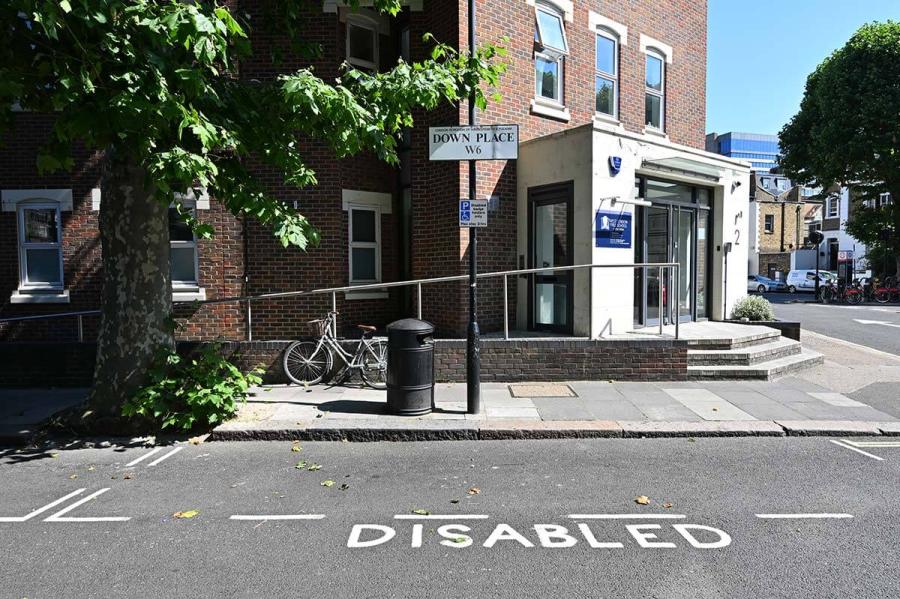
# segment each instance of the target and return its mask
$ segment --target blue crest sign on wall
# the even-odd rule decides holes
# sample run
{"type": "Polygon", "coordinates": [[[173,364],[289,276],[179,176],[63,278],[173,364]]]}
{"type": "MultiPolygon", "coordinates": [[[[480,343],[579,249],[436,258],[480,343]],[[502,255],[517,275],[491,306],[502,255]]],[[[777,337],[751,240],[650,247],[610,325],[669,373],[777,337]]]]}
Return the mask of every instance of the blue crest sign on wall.
{"type": "Polygon", "coordinates": [[[622,163],[622,158],[618,156],[609,156],[609,165],[610,171],[613,176],[617,175],[620,171],[622,163]]]}
{"type": "Polygon", "coordinates": [[[600,248],[631,248],[631,240],[632,214],[627,212],[617,212],[603,211],[597,210],[595,217],[595,247],[600,248]]]}

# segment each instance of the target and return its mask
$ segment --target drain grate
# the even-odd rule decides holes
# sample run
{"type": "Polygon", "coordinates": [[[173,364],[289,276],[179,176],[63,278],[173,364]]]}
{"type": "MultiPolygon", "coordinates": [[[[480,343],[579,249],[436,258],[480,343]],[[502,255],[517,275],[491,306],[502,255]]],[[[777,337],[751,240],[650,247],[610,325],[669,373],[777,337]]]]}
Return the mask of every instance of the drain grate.
{"type": "Polygon", "coordinates": [[[563,384],[513,384],[509,386],[509,390],[512,397],[521,398],[541,398],[545,397],[549,398],[558,397],[577,397],[577,395],[570,386],[563,384]]]}

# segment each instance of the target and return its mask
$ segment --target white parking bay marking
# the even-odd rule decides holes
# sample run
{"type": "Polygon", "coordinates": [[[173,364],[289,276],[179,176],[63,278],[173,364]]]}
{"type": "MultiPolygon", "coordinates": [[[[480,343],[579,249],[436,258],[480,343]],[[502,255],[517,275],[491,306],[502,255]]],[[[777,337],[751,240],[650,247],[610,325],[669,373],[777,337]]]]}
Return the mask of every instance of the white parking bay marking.
{"type": "Polygon", "coordinates": [[[134,460],[126,464],[125,467],[130,467],[135,465],[157,453],[162,450],[162,447],[156,447],[149,452],[134,460]]]}
{"type": "Polygon", "coordinates": [[[883,458],[864,451],[855,447],[846,444],[836,440],[828,440],[834,444],[849,450],[853,451],[878,461],[883,461],[883,458]]]}
{"type": "Polygon", "coordinates": [[[0,522],[24,522],[44,512],[49,510],[79,494],[87,490],[83,488],[72,492],[67,495],[33,511],[25,516],[19,517],[0,517],[0,522]]]}
{"type": "Polygon", "coordinates": [[[853,447],[862,448],[896,448],[900,447],[900,442],[894,441],[873,441],[859,442],[846,439],[842,439],[841,441],[846,444],[852,445],[853,447]]]}
{"type": "Polygon", "coordinates": [[[254,521],[281,520],[320,520],[326,517],[324,514],[283,514],[281,515],[234,515],[230,516],[229,520],[254,521]]]}
{"type": "Polygon", "coordinates": [[[109,490],[109,488],[103,488],[77,501],[69,506],[50,516],[43,521],[48,522],[122,522],[130,520],[130,517],[63,517],[64,515],[85,503],[94,499],[109,490]]]}
{"type": "Polygon", "coordinates": [[[172,456],[185,448],[181,446],[175,448],[168,453],[148,464],[148,467],[154,466],[160,463],[164,460],[172,456]]]}
{"type": "Polygon", "coordinates": [[[779,514],[756,514],[756,517],[762,519],[850,519],[854,517],[853,515],[846,513],[783,513],[779,514]]]}
{"type": "Polygon", "coordinates": [[[853,319],[855,322],[866,325],[872,325],[872,324],[890,327],[896,328],[900,328],[900,324],[896,324],[885,321],[872,320],[858,319],[853,319]]]}
{"type": "Polygon", "coordinates": [[[415,520],[419,519],[426,520],[462,520],[485,519],[489,518],[489,515],[474,515],[470,514],[466,515],[450,515],[428,514],[404,514],[400,515],[395,515],[393,519],[402,520],[415,520]]]}
{"type": "Polygon", "coordinates": [[[628,520],[633,519],[683,519],[687,516],[680,514],[645,514],[642,513],[638,514],[570,514],[566,517],[572,519],[580,520],[593,519],[628,520]]]}

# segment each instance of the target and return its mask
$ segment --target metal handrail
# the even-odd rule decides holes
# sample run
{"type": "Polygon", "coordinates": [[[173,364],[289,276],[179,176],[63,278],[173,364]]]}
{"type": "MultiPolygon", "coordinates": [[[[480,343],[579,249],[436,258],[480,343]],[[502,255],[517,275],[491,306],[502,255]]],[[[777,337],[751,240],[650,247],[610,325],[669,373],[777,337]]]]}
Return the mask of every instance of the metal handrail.
{"type": "MultiPolygon", "coordinates": [[[[274,299],[332,294],[332,310],[336,311],[337,293],[416,286],[417,290],[417,317],[422,319],[422,285],[467,280],[469,275],[453,275],[449,276],[390,282],[346,286],[308,290],[290,291],[182,302],[175,302],[196,305],[208,305],[226,303],[247,302],[248,341],[252,341],[252,313],[251,302],[274,299]]],[[[607,264],[585,264],[508,270],[477,274],[477,278],[482,279],[503,277],[504,315],[504,338],[509,340],[508,305],[508,277],[532,274],[572,271],[583,269],[591,269],[591,275],[594,269],[603,268],[656,268],[658,272],[658,280],[663,281],[662,272],[664,268],[669,272],[667,278],[677,279],[680,264],[676,262],[657,263],[607,264]]],[[[0,318],[0,323],[76,316],[78,320],[79,341],[83,341],[82,316],[101,314],[100,310],[85,311],[47,314],[0,318]]],[[[662,287],[660,283],[658,300],[659,334],[663,335],[663,304],[662,287]]],[[[675,338],[679,339],[679,317],[675,313],[675,338]]],[[[589,283],[589,295],[592,294],[592,277],[589,283]]],[[[337,334],[335,318],[333,333],[337,334]]]]}

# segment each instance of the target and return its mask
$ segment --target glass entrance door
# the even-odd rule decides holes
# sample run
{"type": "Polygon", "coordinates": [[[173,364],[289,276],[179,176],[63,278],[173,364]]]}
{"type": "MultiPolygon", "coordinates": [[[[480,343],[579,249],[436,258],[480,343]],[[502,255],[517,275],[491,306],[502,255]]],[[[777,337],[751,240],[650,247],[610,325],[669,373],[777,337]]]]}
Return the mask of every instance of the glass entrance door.
{"type": "MultiPolygon", "coordinates": [[[[532,255],[531,266],[535,268],[573,265],[573,247],[571,213],[571,187],[567,185],[541,190],[531,194],[531,237],[532,255]]],[[[542,330],[571,334],[573,327],[572,312],[573,296],[571,271],[536,273],[532,278],[532,285],[530,307],[532,328],[542,330]]]]}
{"type": "Polygon", "coordinates": [[[673,208],[673,255],[679,266],[676,287],[676,302],[678,318],[682,321],[688,321],[692,319],[693,279],[694,249],[694,209],[673,208]]]}
{"type": "MultiPolygon", "coordinates": [[[[646,208],[646,261],[650,263],[660,263],[669,262],[670,245],[669,236],[669,211],[667,207],[658,207],[654,206],[646,208]]],[[[666,268],[662,270],[662,279],[659,278],[659,269],[649,269],[646,276],[646,298],[647,306],[646,315],[648,324],[659,324],[659,316],[660,298],[664,309],[667,304],[666,298],[667,288],[666,282],[667,276],[666,268]]],[[[664,313],[663,318],[667,320],[664,313]]]]}

